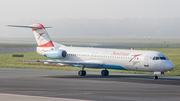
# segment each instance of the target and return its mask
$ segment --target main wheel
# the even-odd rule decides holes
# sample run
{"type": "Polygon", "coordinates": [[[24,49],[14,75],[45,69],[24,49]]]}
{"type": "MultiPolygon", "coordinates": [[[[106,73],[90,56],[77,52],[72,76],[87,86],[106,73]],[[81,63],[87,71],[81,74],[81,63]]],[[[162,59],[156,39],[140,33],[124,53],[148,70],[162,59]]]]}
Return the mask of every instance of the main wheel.
{"type": "Polygon", "coordinates": [[[157,78],[159,77],[155,75],[153,78],[155,80],[159,79],[157,78]]]}
{"type": "Polygon", "coordinates": [[[86,75],[86,71],[84,70],[80,70],[78,73],[79,76],[85,76],[86,75]]]}
{"type": "Polygon", "coordinates": [[[101,73],[102,76],[108,76],[109,75],[109,71],[107,70],[102,70],[101,73]]]}

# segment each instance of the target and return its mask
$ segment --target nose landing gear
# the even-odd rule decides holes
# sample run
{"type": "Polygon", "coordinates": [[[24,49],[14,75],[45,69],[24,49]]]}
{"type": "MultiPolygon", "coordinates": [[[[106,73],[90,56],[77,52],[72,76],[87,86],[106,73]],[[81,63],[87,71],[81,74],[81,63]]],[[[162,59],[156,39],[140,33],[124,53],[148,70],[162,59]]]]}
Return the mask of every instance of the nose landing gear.
{"type": "Polygon", "coordinates": [[[106,70],[102,70],[101,73],[102,76],[108,76],[109,75],[109,71],[105,69],[106,70]]]}
{"type": "Polygon", "coordinates": [[[156,74],[153,78],[153,80],[157,80],[158,78],[158,76],[156,74]]]}
{"type": "Polygon", "coordinates": [[[154,75],[153,80],[157,80],[158,78],[157,74],[158,75],[161,75],[161,72],[155,72],[153,73],[154,75]]]}

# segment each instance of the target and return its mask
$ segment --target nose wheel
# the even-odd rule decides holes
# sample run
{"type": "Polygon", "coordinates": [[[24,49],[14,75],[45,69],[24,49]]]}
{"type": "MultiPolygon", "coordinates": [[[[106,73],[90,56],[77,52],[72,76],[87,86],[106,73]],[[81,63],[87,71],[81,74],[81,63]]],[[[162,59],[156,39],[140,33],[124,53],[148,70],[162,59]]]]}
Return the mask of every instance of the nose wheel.
{"type": "Polygon", "coordinates": [[[102,70],[101,73],[102,76],[108,76],[109,75],[109,71],[107,70],[102,70]]]}
{"type": "Polygon", "coordinates": [[[156,74],[153,78],[153,80],[157,80],[158,78],[158,76],[156,74]]]}

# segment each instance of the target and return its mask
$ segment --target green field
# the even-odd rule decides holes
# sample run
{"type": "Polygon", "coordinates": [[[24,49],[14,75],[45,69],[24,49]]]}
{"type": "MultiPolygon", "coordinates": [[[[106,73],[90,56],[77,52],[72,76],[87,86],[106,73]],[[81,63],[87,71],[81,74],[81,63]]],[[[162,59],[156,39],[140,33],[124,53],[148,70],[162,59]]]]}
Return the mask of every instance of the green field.
{"type": "MultiPolygon", "coordinates": [[[[0,54],[0,67],[20,68],[26,68],[43,69],[51,69],[74,70],[79,70],[79,68],[67,66],[58,66],[57,64],[53,64],[45,65],[42,63],[24,62],[18,60],[49,60],[49,59],[35,52],[31,52],[29,53],[20,53],[25,55],[23,56],[25,57],[12,57],[13,54],[0,54]]],[[[149,50],[158,51],[163,53],[174,63],[175,67],[173,70],[168,73],[165,73],[165,75],[180,75],[180,47],[136,47],[133,49],[138,50],[149,50]]],[[[110,70],[110,72],[125,72],[127,73],[129,71],[117,70],[110,70]]],[[[88,71],[101,71],[101,69],[85,69],[88,71]]],[[[143,72],[131,71],[128,73],[142,73],[146,74],[148,72],[143,72]]]]}

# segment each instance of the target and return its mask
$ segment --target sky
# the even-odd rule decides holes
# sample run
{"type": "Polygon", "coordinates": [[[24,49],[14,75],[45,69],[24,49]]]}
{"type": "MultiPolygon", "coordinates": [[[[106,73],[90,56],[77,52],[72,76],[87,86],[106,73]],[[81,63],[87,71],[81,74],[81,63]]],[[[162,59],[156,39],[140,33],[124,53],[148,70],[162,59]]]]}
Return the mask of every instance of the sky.
{"type": "Polygon", "coordinates": [[[180,0],[0,0],[0,34],[4,33],[8,29],[3,25],[12,24],[30,24],[35,23],[39,21],[41,21],[41,23],[53,25],[54,24],[48,23],[50,22],[46,23],[46,20],[72,19],[120,19],[133,18],[131,19],[140,18],[138,19],[145,18],[152,18],[156,19],[163,18],[180,18],[180,0]]]}
{"type": "Polygon", "coordinates": [[[30,19],[59,19],[64,17],[73,18],[81,18],[102,19],[107,18],[112,19],[133,18],[154,18],[175,17],[180,17],[179,8],[180,10],[180,0],[0,0],[0,6],[1,20],[30,19]]]}

